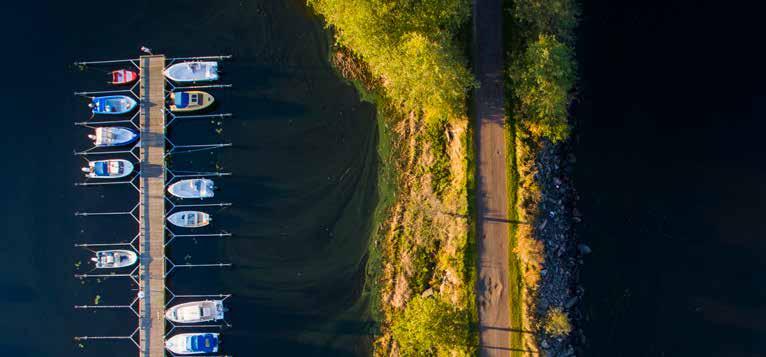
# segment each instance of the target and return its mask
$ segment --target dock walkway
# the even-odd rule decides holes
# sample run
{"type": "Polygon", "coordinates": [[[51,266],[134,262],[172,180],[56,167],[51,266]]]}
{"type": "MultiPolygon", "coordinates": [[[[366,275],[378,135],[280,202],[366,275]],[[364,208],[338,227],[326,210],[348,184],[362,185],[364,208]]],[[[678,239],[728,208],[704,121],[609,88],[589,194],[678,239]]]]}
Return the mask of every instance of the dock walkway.
{"type": "Polygon", "coordinates": [[[141,357],[164,357],[166,288],[165,280],[165,141],[166,118],[163,111],[166,92],[163,71],[165,67],[165,55],[140,57],[140,128],[141,132],[140,155],[140,165],[139,250],[140,256],[139,283],[140,289],[144,294],[144,298],[139,301],[139,345],[141,357]]]}

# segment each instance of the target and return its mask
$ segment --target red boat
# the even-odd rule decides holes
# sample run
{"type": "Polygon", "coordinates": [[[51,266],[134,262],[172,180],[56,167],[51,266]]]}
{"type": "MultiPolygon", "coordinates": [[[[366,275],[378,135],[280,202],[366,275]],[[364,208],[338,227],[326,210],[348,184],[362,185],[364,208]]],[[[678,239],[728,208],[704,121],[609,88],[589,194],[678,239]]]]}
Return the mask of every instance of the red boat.
{"type": "Polygon", "coordinates": [[[112,79],[110,83],[116,85],[127,84],[132,82],[136,80],[138,76],[136,72],[124,69],[121,69],[110,72],[112,79]]]}

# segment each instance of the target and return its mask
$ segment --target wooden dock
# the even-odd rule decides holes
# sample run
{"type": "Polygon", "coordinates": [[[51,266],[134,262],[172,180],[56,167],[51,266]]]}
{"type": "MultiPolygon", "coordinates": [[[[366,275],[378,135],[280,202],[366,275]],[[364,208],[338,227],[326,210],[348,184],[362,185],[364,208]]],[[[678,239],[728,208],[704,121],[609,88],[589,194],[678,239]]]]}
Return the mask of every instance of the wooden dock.
{"type": "Polygon", "coordinates": [[[139,348],[141,357],[162,357],[166,356],[164,347],[166,326],[165,322],[165,233],[165,135],[166,119],[163,111],[166,92],[163,72],[165,65],[165,56],[161,55],[140,57],[140,128],[141,132],[140,155],[140,166],[139,251],[140,255],[139,282],[140,289],[144,294],[144,298],[139,301],[139,348]]]}

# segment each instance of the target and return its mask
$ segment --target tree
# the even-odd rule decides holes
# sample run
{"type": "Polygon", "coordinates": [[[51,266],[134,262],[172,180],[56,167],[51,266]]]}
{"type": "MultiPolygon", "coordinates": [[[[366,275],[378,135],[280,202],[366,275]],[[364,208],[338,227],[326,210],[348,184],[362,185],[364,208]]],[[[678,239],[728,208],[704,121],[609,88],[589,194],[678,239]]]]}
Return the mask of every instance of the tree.
{"type": "Polygon", "coordinates": [[[457,310],[453,305],[446,303],[435,297],[426,297],[416,296],[408,304],[403,313],[394,322],[392,328],[393,337],[398,343],[403,355],[431,355],[437,346],[444,346],[459,347],[469,345],[469,335],[465,327],[469,322],[468,314],[464,311],[457,310]]]}
{"type": "Polygon", "coordinates": [[[325,17],[327,23],[335,29],[337,42],[350,50],[368,64],[373,75],[381,80],[387,97],[405,111],[425,112],[428,116],[451,116],[464,115],[466,93],[477,84],[466,66],[462,55],[453,42],[456,30],[466,22],[470,14],[470,3],[466,0],[308,0],[309,5],[325,17]]]}
{"type": "Polygon", "coordinates": [[[514,0],[510,12],[515,23],[515,28],[519,31],[523,32],[523,36],[533,40],[537,34],[548,33],[555,35],[559,39],[566,43],[574,42],[573,31],[577,23],[580,11],[576,1],[570,0],[514,0]]]}
{"type": "Polygon", "coordinates": [[[555,36],[547,35],[540,35],[536,41],[529,44],[522,57],[511,66],[510,73],[514,94],[515,113],[519,118],[522,125],[536,137],[545,137],[555,142],[566,139],[570,130],[567,119],[568,109],[571,99],[570,91],[576,79],[576,71],[572,51],[569,47],[557,40],[555,36]]]}

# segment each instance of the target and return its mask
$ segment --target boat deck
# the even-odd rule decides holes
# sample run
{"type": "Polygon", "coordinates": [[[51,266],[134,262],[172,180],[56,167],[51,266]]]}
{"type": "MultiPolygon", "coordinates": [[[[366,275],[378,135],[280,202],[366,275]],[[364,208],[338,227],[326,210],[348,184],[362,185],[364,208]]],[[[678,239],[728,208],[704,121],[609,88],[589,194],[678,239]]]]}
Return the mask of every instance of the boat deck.
{"type": "Polygon", "coordinates": [[[140,128],[141,132],[140,155],[141,173],[140,177],[139,236],[139,251],[140,255],[139,282],[140,289],[144,292],[144,298],[139,301],[139,348],[141,357],[165,357],[165,304],[166,300],[165,273],[165,136],[166,119],[163,111],[166,92],[163,72],[165,65],[165,56],[161,55],[140,57],[140,128]]]}

